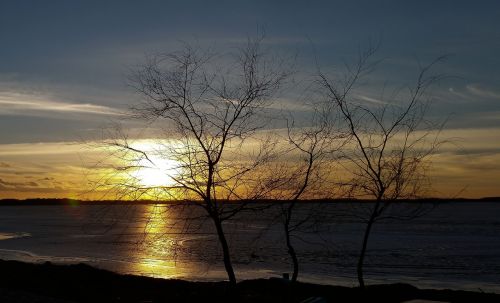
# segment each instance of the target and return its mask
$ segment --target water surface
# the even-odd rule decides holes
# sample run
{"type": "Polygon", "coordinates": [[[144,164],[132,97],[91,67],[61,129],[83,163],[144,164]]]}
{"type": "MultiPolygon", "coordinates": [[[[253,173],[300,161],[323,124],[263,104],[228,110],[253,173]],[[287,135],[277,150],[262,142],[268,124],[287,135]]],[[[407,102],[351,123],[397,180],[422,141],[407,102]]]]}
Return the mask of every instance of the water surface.
{"type": "MultiPolygon", "coordinates": [[[[217,280],[226,278],[217,241],[212,224],[197,207],[170,207],[165,205],[111,206],[82,205],[78,206],[0,206],[0,258],[32,262],[85,263],[119,272],[158,277],[194,280],[217,280]]],[[[424,216],[411,220],[393,220],[377,222],[373,231],[366,260],[366,278],[368,283],[407,282],[423,287],[467,289],[500,292],[500,203],[488,202],[458,202],[442,204],[424,216]]],[[[301,269],[300,278],[305,281],[346,285],[356,285],[355,267],[364,225],[353,217],[344,215],[353,211],[353,207],[345,204],[315,205],[299,205],[297,218],[305,217],[313,210],[321,215],[322,221],[306,228],[294,238],[300,259],[301,269]]],[[[246,213],[225,224],[238,279],[277,277],[290,270],[290,263],[283,240],[282,227],[277,219],[279,207],[263,212],[246,213]]]]}

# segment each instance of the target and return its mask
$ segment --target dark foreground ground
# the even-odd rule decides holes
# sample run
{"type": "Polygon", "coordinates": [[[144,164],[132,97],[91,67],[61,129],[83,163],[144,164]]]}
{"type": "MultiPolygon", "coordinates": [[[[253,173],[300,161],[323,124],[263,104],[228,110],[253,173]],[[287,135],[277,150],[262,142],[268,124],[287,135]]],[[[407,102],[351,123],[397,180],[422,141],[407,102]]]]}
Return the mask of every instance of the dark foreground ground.
{"type": "Polygon", "coordinates": [[[407,284],[378,285],[370,286],[363,292],[356,288],[300,283],[292,283],[279,279],[241,281],[234,289],[230,288],[227,282],[190,282],[179,280],[168,280],[118,274],[81,264],[75,265],[33,264],[0,260],[0,302],[127,302],[294,302],[402,302],[414,299],[420,299],[450,302],[500,302],[500,295],[465,291],[419,289],[407,284]],[[322,298],[315,301],[310,298],[322,298]]]}

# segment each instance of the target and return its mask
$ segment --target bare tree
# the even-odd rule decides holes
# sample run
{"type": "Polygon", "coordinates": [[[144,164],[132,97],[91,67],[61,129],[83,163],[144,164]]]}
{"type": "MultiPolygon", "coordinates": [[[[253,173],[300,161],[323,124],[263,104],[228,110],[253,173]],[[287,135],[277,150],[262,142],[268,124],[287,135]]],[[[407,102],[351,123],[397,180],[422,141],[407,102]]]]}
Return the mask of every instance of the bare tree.
{"type": "Polygon", "coordinates": [[[118,156],[130,162],[118,168],[122,173],[127,171],[134,180],[134,171],[145,165],[157,166],[157,159],[170,159],[176,166],[165,172],[170,180],[169,184],[147,186],[138,182],[120,182],[117,187],[124,188],[128,196],[132,191],[136,198],[155,193],[192,203],[202,208],[213,223],[222,251],[224,265],[231,285],[236,283],[229,246],[224,229],[224,223],[246,208],[249,201],[259,198],[266,191],[251,173],[271,157],[269,141],[255,137],[256,132],[266,126],[266,119],[261,119],[259,114],[270,105],[272,96],[277,92],[289,74],[283,67],[282,61],[270,57],[261,47],[262,38],[253,40],[249,39],[247,45],[239,50],[237,56],[209,54],[186,44],[181,51],[150,56],[145,64],[136,69],[130,76],[131,86],[144,98],[144,102],[134,108],[135,115],[149,124],[163,125],[163,143],[157,143],[155,150],[146,150],[129,143],[125,135],[119,140],[108,140],[107,145],[118,151],[118,156]],[[215,66],[215,62],[222,62],[226,68],[215,66]],[[228,203],[232,200],[244,201],[240,203],[228,203]],[[243,157],[244,149],[251,150],[243,157]]]}
{"type": "Polygon", "coordinates": [[[374,222],[383,218],[386,211],[394,202],[404,199],[413,199],[423,192],[426,182],[425,173],[430,163],[429,158],[435,151],[439,144],[438,137],[441,127],[426,118],[429,103],[428,88],[442,76],[430,74],[432,66],[443,60],[442,56],[426,66],[421,66],[415,83],[404,95],[399,91],[392,96],[393,101],[379,100],[370,104],[361,101],[352,93],[360,78],[373,70],[374,65],[369,62],[377,48],[371,47],[360,55],[356,65],[349,69],[344,79],[340,81],[334,81],[320,71],[319,82],[331,102],[338,110],[352,139],[350,146],[344,151],[345,166],[351,176],[349,181],[342,183],[348,186],[350,195],[357,197],[367,197],[375,201],[369,203],[368,213],[360,214],[366,224],[357,266],[357,274],[360,287],[364,288],[363,267],[369,238],[374,222]]]}
{"type": "Polygon", "coordinates": [[[292,157],[298,157],[299,161],[296,165],[285,167],[280,174],[276,174],[275,178],[280,179],[281,185],[274,188],[274,194],[278,193],[280,199],[286,200],[286,203],[281,204],[281,210],[280,215],[283,226],[286,246],[289,255],[292,262],[293,270],[291,281],[296,282],[299,272],[299,261],[294,244],[294,235],[298,230],[312,219],[309,215],[302,218],[294,218],[294,211],[299,200],[308,195],[312,196],[314,192],[322,191],[322,198],[325,194],[323,184],[325,177],[325,171],[332,172],[328,170],[329,163],[332,159],[330,155],[339,150],[346,141],[346,135],[338,132],[331,122],[330,107],[324,103],[311,105],[312,114],[309,126],[296,128],[294,119],[286,119],[287,125],[287,132],[286,141],[290,147],[287,152],[292,157]],[[277,191],[277,188],[282,188],[282,191],[277,191]]]}

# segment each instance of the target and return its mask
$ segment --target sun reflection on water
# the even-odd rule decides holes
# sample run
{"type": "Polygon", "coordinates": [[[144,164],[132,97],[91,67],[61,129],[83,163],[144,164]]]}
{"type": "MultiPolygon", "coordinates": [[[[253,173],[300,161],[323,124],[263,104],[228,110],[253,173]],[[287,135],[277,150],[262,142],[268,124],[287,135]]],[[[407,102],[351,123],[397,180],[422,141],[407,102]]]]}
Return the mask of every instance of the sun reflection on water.
{"type": "Polygon", "coordinates": [[[133,256],[134,262],[132,262],[129,271],[137,274],[163,278],[179,278],[189,276],[189,272],[194,270],[192,263],[188,262],[182,258],[181,246],[182,242],[182,234],[177,229],[177,218],[175,218],[175,211],[171,209],[168,205],[145,205],[141,218],[140,228],[143,234],[138,247],[133,256]]]}

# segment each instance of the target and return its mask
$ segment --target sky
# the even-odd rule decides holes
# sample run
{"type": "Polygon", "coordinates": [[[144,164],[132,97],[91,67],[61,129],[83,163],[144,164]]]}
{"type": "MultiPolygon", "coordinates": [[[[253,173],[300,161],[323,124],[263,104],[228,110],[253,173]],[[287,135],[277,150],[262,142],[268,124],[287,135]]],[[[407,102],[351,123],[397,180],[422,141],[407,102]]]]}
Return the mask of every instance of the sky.
{"type": "MultiPolygon", "coordinates": [[[[445,197],[467,197],[500,196],[500,55],[500,2],[494,1],[210,1],[152,1],[18,1],[0,2],[0,198],[57,197],[82,197],[89,149],[78,144],[85,138],[94,136],[106,125],[121,118],[123,113],[140,98],[125,84],[128,70],[144,61],[145,54],[177,50],[182,40],[219,49],[233,49],[258,32],[266,31],[266,44],[280,52],[298,55],[297,68],[309,74],[315,62],[327,70],[355,60],[358,50],[373,40],[380,44],[376,56],[383,60],[376,74],[361,92],[366,98],[376,98],[384,82],[389,80],[394,85],[405,85],[415,77],[419,62],[426,63],[441,55],[449,55],[438,68],[447,78],[434,88],[435,104],[432,114],[436,119],[448,119],[442,135],[451,142],[434,160],[434,181],[435,195],[445,197]]],[[[300,100],[289,95],[287,101],[296,105],[300,100]]]]}

